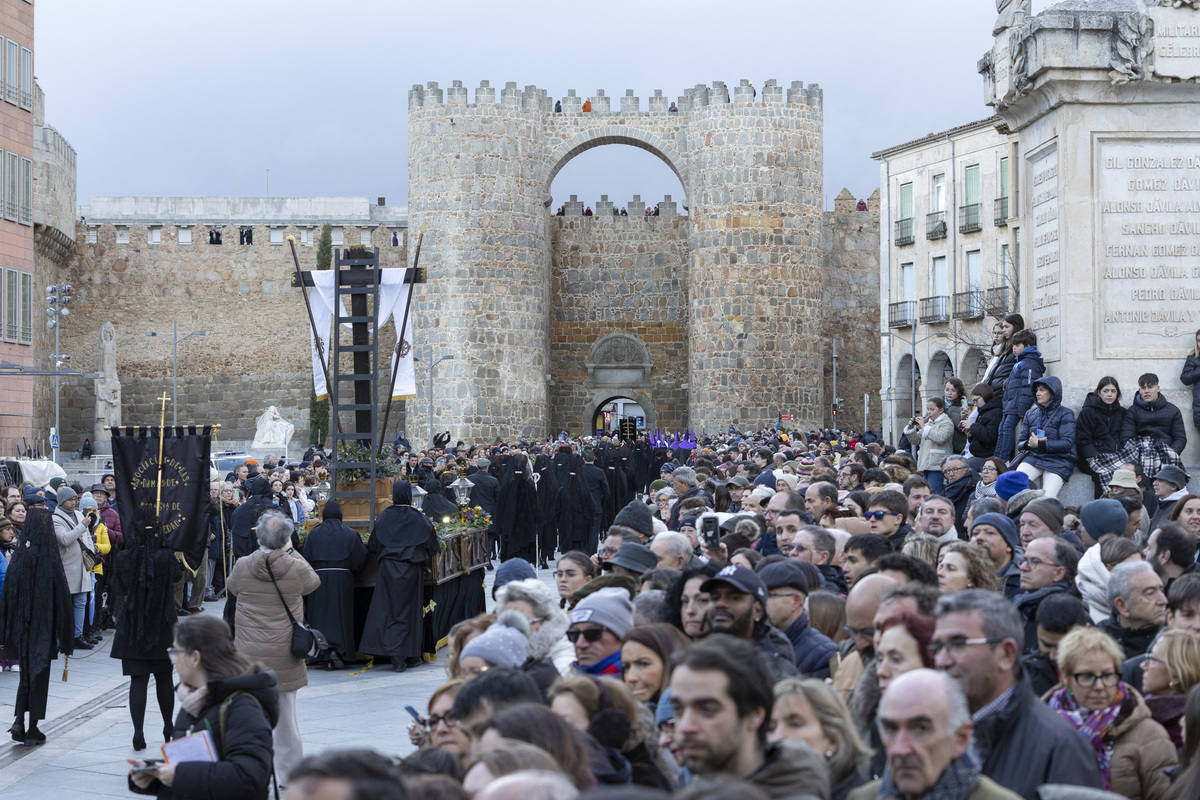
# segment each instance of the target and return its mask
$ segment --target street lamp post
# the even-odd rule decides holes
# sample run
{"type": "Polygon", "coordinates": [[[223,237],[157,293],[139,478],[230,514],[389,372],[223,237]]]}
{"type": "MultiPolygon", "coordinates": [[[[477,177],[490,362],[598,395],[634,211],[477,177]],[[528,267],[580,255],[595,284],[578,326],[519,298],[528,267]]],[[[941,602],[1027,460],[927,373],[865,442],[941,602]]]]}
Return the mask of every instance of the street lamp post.
{"type": "Polygon", "coordinates": [[[446,360],[451,360],[455,357],[452,354],[443,356],[435,361],[432,360],[433,354],[433,348],[431,347],[428,359],[423,359],[414,355],[414,360],[425,365],[429,368],[429,404],[430,446],[433,447],[435,426],[434,425],[433,408],[433,390],[436,367],[442,362],[446,360]]]}
{"type": "Polygon", "coordinates": [[[55,382],[55,427],[51,438],[53,455],[53,460],[57,465],[61,441],[60,434],[60,397],[61,381],[58,373],[62,365],[70,357],[60,354],[60,331],[63,320],[70,315],[66,306],[71,300],[70,294],[72,287],[68,284],[55,284],[47,287],[47,326],[55,332],[55,353],[51,356],[54,360],[55,382]]]}
{"type": "Polygon", "coordinates": [[[151,331],[146,333],[146,337],[158,337],[169,340],[173,347],[173,390],[172,395],[173,417],[173,427],[177,425],[177,362],[178,344],[191,336],[206,336],[206,331],[192,331],[180,337],[177,330],[177,321],[172,322],[172,335],[169,339],[166,335],[151,331]]]}

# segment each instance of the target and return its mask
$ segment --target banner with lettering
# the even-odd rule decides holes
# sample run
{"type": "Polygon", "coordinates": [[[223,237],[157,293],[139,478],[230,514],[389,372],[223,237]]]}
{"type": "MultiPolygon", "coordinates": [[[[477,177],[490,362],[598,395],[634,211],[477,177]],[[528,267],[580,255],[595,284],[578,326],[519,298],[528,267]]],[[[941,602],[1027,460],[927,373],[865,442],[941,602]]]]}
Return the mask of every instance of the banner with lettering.
{"type": "Polygon", "coordinates": [[[196,426],[163,427],[135,427],[112,429],[113,471],[115,476],[117,510],[127,536],[132,532],[137,534],[135,518],[139,508],[152,512],[157,502],[162,536],[171,549],[185,555],[190,566],[195,570],[206,556],[209,532],[211,427],[206,425],[198,432],[196,426]]]}

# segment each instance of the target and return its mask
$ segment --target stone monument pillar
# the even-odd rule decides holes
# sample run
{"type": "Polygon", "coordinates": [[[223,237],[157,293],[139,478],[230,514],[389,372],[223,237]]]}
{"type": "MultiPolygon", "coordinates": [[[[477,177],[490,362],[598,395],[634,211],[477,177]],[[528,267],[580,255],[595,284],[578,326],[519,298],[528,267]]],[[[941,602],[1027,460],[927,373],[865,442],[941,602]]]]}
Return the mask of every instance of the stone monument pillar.
{"type": "Polygon", "coordinates": [[[99,331],[97,366],[100,377],[94,380],[96,403],[94,427],[92,439],[93,451],[96,455],[108,455],[112,454],[111,432],[104,427],[121,427],[121,385],[117,376],[116,359],[116,337],[114,324],[106,322],[99,331]]]}
{"type": "Polygon", "coordinates": [[[1123,390],[1123,405],[1131,402],[1140,373],[1157,373],[1165,396],[1182,410],[1190,443],[1182,457],[1193,468],[1200,460],[1200,435],[1191,422],[1191,393],[1178,379],[1200,323],[1200,84],[1200,1],[1185,0],[1072,0],[1028,18],[1018,2],[1001,4],[994,49],[980,62],[988,100],[1010,131],[1018,132],[1022,159],[1016,176],[1021,214],[1020,305],[1027,325],[1036,331],[1048,372],[1063,379],[1066,405],[1077,409],[1102,375],[1116,376],[1123,390]]]}

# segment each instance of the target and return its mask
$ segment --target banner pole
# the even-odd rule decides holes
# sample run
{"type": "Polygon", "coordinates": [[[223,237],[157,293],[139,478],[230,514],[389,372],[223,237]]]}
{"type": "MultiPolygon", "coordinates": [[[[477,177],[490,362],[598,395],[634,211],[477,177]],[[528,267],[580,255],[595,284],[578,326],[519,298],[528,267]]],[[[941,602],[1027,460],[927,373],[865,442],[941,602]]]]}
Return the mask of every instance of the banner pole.
{"type": "Polygon", "coordinates": [[[162,401],[160,420],[160,436],[158,456],[158,472],[156,484],[156,520],[161,527],[161,485],[163,470],[163,453],[165,434],[164,428],[165,420],[165,407],[168,397],[164,390],[163,396],[157,399],[162,401]]]}

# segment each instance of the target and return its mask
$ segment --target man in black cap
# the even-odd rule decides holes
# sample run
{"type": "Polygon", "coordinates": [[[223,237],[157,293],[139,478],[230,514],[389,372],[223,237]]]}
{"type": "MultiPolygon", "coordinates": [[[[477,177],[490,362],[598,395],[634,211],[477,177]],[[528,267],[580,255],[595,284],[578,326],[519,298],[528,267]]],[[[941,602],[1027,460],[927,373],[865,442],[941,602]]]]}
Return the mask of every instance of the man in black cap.
{"type": "Polygon", "coordinates": [[[601,564],[603,571],[611,571],[616,574],[624,574],[632,576],[640,581],[642,575],[646,572],[657,567],[658,559],[648,546],[632,542],[623,542],[619,547],[615,556],[601,564]]]}
{"type": "Polygon", "coordinates": [[[769,564],[762,567],[758,574],[767,588],[766,610],[771,623],[787,636],[792,645],[797,668],[803,677],[828,678],[830,674],[829,663],[837,651],[837,644],[811,626],[804,605],[810,588],[803,569],[794,561],[788,560],[769,564]]]}
{"type": "Polygon", "coordinates": [[[789,643],[785,652],[777,646],[771,634],[773,629],[767,619],[766,605],[768,591],[762,580],[752,569],[730,564],[700,586],[700,591],[710,595],[710,604],[707,616],[710,632],[726,634],[751,642],[768,658],[776,681],[799,674],[794,662],[794,655],[789,643]]]}
{"type": "Polygon", "coordinates": [[[1180,467],[1173,465],[1166,465],[1154,475],[1153,483],[1154,493],[1159,501],[1158,508],[1151,520],[1149,527],[1151,532],[1160,527],[1169,520],[1176,503],[1179,499],[1188,494],[1187,485],[1190,479],[1186,472],[1180,467]]]}
{"type": "Polygon", "coordinates": [[[608,532],[609,536],[626,531],[636,533],[640,542],[644,544],[654,536],[654,525],[650,507],[639,499],[632,500],[616,514],[608,532]]]}
{"type": "Polygon", "coordinates": [[[743,495],[750,487],[750,481],[745,477],[741,475],[736,475],[728,480],[727,487],[730,493],[730,504],[727,511],[731,513],[739,513],[741,510],[741,500],[743,495]]]}

